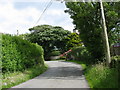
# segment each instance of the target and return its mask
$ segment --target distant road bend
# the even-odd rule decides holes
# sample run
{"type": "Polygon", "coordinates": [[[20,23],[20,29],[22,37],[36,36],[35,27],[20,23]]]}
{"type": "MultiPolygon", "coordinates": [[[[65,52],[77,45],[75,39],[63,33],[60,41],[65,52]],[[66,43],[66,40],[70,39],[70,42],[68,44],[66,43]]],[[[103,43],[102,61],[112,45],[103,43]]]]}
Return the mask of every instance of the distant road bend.
{"type": "Polygon", "coordinates": [[[46,64],[48,64],[49,68],[48,70],[39,76],[36,77],[19,85],[12,87],[13,88],[89,88],[88,84],[84,76],[82,71],[82,67],[79,65],[71,62],[67,62],[60,60],[62,61],[46,61],[46,64]]]}

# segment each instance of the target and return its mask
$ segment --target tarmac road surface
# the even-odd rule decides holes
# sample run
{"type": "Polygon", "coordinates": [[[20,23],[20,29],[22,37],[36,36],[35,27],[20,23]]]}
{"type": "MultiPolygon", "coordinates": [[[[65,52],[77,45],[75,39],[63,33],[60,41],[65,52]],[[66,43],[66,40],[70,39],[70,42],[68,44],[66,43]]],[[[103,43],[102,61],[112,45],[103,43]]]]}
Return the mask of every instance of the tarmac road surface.
{"type": "Polygon", "coordinates": [[[76,64],[71,62],[67,62],[60,60],[62,61],[47,61],[44,63],[48,64],[49,67],[48,70],[39,76],[36,77],[23,83],[13,87],[11,88],[86,88],[88,89],[89,87],[84,75],[83,76],[82,67],[78,64],[76,64]]]}

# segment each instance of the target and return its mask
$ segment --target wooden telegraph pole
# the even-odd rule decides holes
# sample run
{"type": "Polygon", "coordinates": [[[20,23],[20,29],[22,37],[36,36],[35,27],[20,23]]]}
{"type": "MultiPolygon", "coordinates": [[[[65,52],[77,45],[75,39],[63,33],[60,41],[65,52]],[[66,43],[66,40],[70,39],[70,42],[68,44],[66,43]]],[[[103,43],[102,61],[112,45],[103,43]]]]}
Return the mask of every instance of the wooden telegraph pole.
{"type": "Polygon", "coordinates": [[[103,36],[105,45],[105,49],[106,61],[108,67],[111,61],[110,52],[110,51],[108,39],[107,30],[105,19],[104,11],[103,6],[102,0],[100,0],[100,5],[102,18],[103,32],[103,36]]]}

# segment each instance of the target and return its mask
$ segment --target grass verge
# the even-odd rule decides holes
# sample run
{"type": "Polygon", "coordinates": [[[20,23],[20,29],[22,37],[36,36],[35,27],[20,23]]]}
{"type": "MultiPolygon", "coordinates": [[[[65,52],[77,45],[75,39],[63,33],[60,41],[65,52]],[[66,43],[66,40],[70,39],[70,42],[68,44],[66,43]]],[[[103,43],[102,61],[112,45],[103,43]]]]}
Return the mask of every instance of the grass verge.
{"type": "Polygon", "coordinates": [[[93,65],[88,65],[88,66],[83,62],[72,60],[69,61],[72,62],[79,64],[83,67],[84,70],[85,68],[85,72],[84,73],[90,87],[91,88],[95,89],[98,88],[119,88],[118,85],[119,87],[118,82],[119,84],[118,79],[118,75],[119,77],[118,72],[118,68],[111,68],[107,67],[103,64],[101,63],[93,65]]]}
{"type": "Polygon", "coordinates": [[[41,74],[47,70],[47,65],[38,66],[40,65],[36,66],[32,68],[26,69],[25,71],[21,72],[8,73],[3,75],[2,82],[2,88],[10,88],[21,83],[33,78],[41,74]]]}
{"type": "Polygon", "coordinates": [[[82,62],[74,60],[69,60],[69,62],[73,62],[81,65],[84,71],[87,67],[87,64],[86,63],[81,61],[82,62]]]}

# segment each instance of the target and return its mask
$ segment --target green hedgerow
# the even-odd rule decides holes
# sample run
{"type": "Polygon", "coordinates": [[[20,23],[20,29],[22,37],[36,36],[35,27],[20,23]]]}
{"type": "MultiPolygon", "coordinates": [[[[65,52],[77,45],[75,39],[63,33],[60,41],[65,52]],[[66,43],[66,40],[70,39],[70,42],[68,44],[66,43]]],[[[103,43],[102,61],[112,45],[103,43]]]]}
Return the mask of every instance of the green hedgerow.
{"type": "Polygon", "coordinates": [[[18,71],[23,71],[27,68],[30,68],[36,65],[41,64],[39,65],[44,65],[44,61],[43,54],[44,53],[42,47],[36,44],[31,43],[26,40],[24,40],[20,38],[17,36],[8,35],[2,34],[2,73],[6,73],[18,71]]]}

